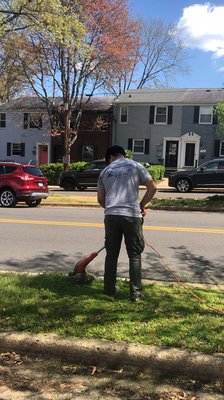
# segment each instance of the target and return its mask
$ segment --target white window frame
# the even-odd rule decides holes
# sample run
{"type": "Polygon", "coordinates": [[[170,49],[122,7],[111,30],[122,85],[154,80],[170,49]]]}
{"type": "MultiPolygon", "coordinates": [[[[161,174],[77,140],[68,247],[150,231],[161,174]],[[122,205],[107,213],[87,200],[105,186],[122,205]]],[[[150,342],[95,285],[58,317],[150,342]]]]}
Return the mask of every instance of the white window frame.
{"type": "Polygon", "coordinates": [[[120,109],[120,124],[127,124],[128,122],[128,107],[126,106],[121,106],[120,109]],[[126,116],[126,121],[122,121],[122,117],[123,117],[126,116]],[[124,109],[126,109],[126,112],[124,113],[122,113],[123,108],[124,109]]]}
{"type": "Polygon", "coordinates": [[[213,121],[213,107],[211,106],[200,106],[199,111],[199,124],[204,124],[211,125],[213,121]],[[210,114],[210,121],[202,121],[202,116],[209,116],[210,114]]]}
{"type": "Polygon", "coordinates": [[[161,125],[166,125],[168,120],[168,107],[166,106],[155,106],[154,124],[161,125]],[[165,121],[161,122],[162,121],[157,121],[157,117],[158,113],[157,114],[158,109],[161,109],[162,108],[166,110],[165,118],[166,116],[165,121]]]}
{"type": "MultiPolygon", "coordinates": [[[[145,154],[145,139],[133,139],[132,150],[134,154],[145,154]],[[142,152],[136,151],[135,150],[135,146],[137,147],[135,144],[135,142],[138,142],[136,141],[141,141],[142,143],[142,147],[143,151],[142,152]]],[[[138,145],[139,148],[140,146],[138,145]]]]}
{"type": "Polygon", "coordinates": [[[224,156],[224,140],[223,140],[221,141],[220,142],[220,153],[219,151],[220,156],[224,156]]]}

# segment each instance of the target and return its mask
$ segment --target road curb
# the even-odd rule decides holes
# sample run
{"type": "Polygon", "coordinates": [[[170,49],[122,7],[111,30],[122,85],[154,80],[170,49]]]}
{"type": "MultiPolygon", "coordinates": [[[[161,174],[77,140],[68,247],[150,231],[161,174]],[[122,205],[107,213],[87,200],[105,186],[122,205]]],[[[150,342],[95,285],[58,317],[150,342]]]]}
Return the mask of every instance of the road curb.
{"type": "Polygon", "coordinates": [[[42,334],[34,334],[10,332],[0,333],[0,352],[7,352],[13,351],[23,354],[55,358],[64,361],[102,367],[106,367],[112,369],[126,368],[129,370],[149,372],[157,375],[174,376],[183,376],[205,382],[209,382],[224,379],[224,354],[220,353],[209,355],[204,354],[187,350],[171,349],[162,349],[145,345],[131,344],[124,342],[113,342],[101,340],[73,338],[63,339],[53,334],[46,335],[42,334]]]}

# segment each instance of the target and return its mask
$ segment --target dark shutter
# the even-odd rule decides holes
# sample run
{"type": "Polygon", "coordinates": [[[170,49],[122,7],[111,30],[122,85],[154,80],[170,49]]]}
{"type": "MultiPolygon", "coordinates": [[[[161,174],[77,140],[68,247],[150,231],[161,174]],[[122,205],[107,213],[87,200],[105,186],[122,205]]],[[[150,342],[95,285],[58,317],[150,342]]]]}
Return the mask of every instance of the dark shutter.
{"type": "Polygon", "coordinates": [[[7,156],[11,156],[11,143],[9,142],[7,142],[7,156]]]}
{"type": "Polygon", "coordinates": [[[131,139],[128,139],[128,150],[133,151],[133,139],[129,138],[131,139]]]}
{"type": "Polygon", "coordinates": [[[172,120],[173,110],[173,106],[168,106],[168,124],[172,124],[172,120]]]}
{"type": "Polygon", "coordinates": [[[145,139],[145,154],[149,154],[149,139],[145,139]]]}
{"type": "Polygon", "coordinates": [[[24,129],[27,129],[28,127],[28,113],[24,113],[24,129]]]}
{"type": "Polygon", "coordinates": [[[154,124],[154,118],[155,110],[155,106],[150,106],[150,111],[149,122],[150,124],[154,124]]]}
{"type": "Polygon", "coordinates": [[[218,124],[218,117],[216,113],[215,106],[213,109],[213,124],[216,125],[218,124]]]}
{"type": "Polygon", "coordinates": [[[25,155],[25,143],[21,143],[21,157],[24,157],[25,155]]]}
{"type": "Polygon", "coordinates": [[[194,118],[193,123],[194,123],[198,124],[199,122],[199,106],[195,106],[194,109],[194,118]]]}
{"type": "Polygon", "coordinates": [[[214,157],[219,157],[220,153],[220,140],[215,140],[214,153],[214,157]]]}
{"type": "Polygon", "coordinates": [[[38,128],[41,129],[42,127],[42,114],[40,114],[38,118],[38,128]]]}

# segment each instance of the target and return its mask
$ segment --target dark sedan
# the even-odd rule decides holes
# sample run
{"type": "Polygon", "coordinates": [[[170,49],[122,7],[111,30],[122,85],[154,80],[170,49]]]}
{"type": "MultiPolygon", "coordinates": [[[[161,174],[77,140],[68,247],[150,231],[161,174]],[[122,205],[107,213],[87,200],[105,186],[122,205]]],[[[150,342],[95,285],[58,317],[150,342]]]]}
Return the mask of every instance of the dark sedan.
{"type": "Polygon", "coordinates": [[[108,164],[103,160],[96,160],[87,164],[79,170],[71,170],[60,174],[58,183],[60,187],[67,191],[72,191],[76,189],[80,190],[84,190],[88,187],[97,187],[98,178],[101,172],[108,164]]]}
{"type": "Polygon", "coordinates": [[[207,162],[203,164],[197,168],[193,170],[183,170],[175,172],[170,174],[168,181],[168,186],[176,188],[178,192],[183,192],[181,193],[189,192],[193,189],[198,187],[199,188],[224,188],[224,158],[220,158],[218,159],[214,159],[207,162]]]}

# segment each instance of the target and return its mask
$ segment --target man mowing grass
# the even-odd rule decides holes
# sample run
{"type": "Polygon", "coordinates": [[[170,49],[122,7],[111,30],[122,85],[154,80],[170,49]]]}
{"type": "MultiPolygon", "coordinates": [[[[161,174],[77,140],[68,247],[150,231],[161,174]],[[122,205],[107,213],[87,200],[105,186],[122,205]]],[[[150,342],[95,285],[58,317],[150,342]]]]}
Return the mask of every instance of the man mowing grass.
{"type": "Polygon", "coordinates": [[[130,298],[133,302],[141,300],[142,296],[141,267],[141,254],[144,249],[144,241],[142,229],[142,220],[146,204],[150,202],[156,192],[156,187],[151,176],[145,168],[140,164],[134,161],[125,158],[125,151],[122,147],[114,145],[107,150],[105,158],[109,165],[101,172],[98,182],[98,191],[97,198],[99,203],[105,210],[105,243],[106,253],[104,275],[104,293],[110,296],[114,296],[116,291],[116,283],[117,263],[123,235],[129,260],[130,294],[130,298]],[[147,189],[140,203],[138,202],[139,192],[139,185],[144,185],[147,189]]]}

